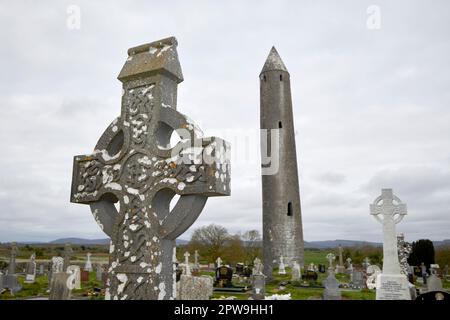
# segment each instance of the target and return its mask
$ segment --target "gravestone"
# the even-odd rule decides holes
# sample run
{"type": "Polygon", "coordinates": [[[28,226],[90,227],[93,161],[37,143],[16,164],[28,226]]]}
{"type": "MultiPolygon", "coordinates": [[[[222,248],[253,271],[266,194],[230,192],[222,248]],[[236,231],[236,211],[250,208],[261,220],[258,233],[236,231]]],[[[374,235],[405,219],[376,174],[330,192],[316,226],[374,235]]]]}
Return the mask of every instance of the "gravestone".
{"type": "Polygon", "coordinates": [[[216,265],[215,263],[216,269],[222,266],[222,260],[219,256],[216,260],[216,265]]]}
{"type": "Polygon", "coordinates": [[[401,274],[398,256],[397,242],[395,229],[395,225],[400,222],[407,213],[406,205],[402,203],[400,199],[394,195],[392,189],[382,189],[382,194],[375,199],[374,203],[370,205],[370,213],[376,220],[382,224],[383,228],[383,268],[382,273],[377,276],[377,283],[376,300],[410,300],[411,298],[408,280],[406,276],[401,274]]]}
{"type": "Polygon", "coordinates": [[[121,116],[113,121],[100,138],[92,155],[75,156],[73,173],[71,202],[89,204],[95,219],[104,232],[111,238],[109,274],[105,299],[173,299],[175,295],[173,254],[176,238],[187,230],[198,217],[209,196],[225,196],[230,194],[229,144],[223,140],[215,137],[203,137],[201,130],[177,110],[177,86],[183,79],[176,49],[177,41],[172,37],[129,49],[128,58],[118,77],[123,84],[121,116]],[[175,129],[182,139],[174,147],[170,146],[170,138],[175,129]],[[181,196],[171,211],[170,202],[176,193],[181,196]],[[120,212],[115,209],[114,202],[120,202],[120,212]]]}
{"type": "Polygon", "coordinates": [[[63,255],[64,262],[63,265],[63,271],[66,271],[68,266],[70,265],[70,260],[73,255],[73,250],[70,244],[66,242],[63,255]]]}
{"type": "Polygon", "coordinates": [[[278,273],[280,275],[284,275],[286,274],[285,265],[283,260],[284,260],[283,256],[280,256],[279,268],[278,273]]]}
{"type": "Polygon", "coordinates": [[[58,257],[54,256],[51,260],[50,269],[48,276],[49,289],[51,286],[52,278],[54,274],[63,272],[64,263],[64,259],[62,257],[58,257]]]}
{"type": "Polygon", "coordinates": [[[294,261],[293,264],[291,274],[291,281],[300,281],[301,279],[301,268],[297,261],[294,261]]]}
{"type": "Polygon", "coordinates": [[[333,268],[329,268],[328,272],[328,276],[324,283],[325,288],[323,292],[323,300],[341,300],[341,292],[339,288],[339,283],[335,277],[333,270],[333,268]]]}
{"type": "Polygon", "coordinates": [[[81,289],[81,270],[79,266],[77,265],[69,265],[66,270],[66,273],[70,275],[74,274],[73,279],[73,285],[74,289],[81,289]]]}
{"type": "Polygon", "coordinates": [[[200,270],[199,259],[200,256],[199,255],[198,250],[195,250],[194,255],[194,264],[193,269],[197,270],[195,271],[198,272],[200,270]]]}
{"type": "Polygon", "coordinates": [[[337,273],[341,274],[345,273],[345,269],[343,261],[343,249],[341,245],[339,245],[338,248],[339,263],[337,267],[337,273]]]}
{"type": "Polygon", "coordinates": [[[89,280],[89,271],[85,270],[80,270],[80,278],[81,282],[88,282],[89,280]]]}
{"type": "Polygon", "coordinates": [[[364,276],[362,272],[357,270],[353,270],[352,275],[352,280],[350,286],[355,289],[359,289],[359,290],[363,289],[365,285],[364,280],[364,276]]]}
{"type": "Polygon", "coordinates": [[[177,300],[209,300],[213,293],[213,277],[204,275],[201,276],[181,275],[180,280],[177,284],[177,300]]]}
{"type": "Polygon", "coordinates": [[[350,275],[352,275],[353,269],[352,260],[351,258],[347,258],[346,261],[347,262],[347,266],[346,273],[350,275]]]}
{"type": "Polygon", "coordinates": [[[367,273],[366,285],[368,289],[376,289],[376,280],[381,273],[381,269],[376,265],[369,265],[371,266],[367,267],[366,273],[367,273]]]}
{"type": "Polygon", "coordinates": [[[103,277],[103,266],[101,264],[97,264],[96,269],[96,280],[98,281],[102,281],[103,277]]]}
{"type": "Polygon", "coordinates": [[[260,273],[261,274],[253,274],[252,277],[252,294],[251,296],[253,300],[264,300],[265,298],[265,281],[266,277],[264,274],[260,273]]]}
{"type": "Polygon", "coordinates": [[[9,264],[8,267],[8,271],[6,275],[3,275],[3,289],[9,289],[12,295],[13,295],[21,290],[22,288],[18,280],[18,277],[15,271],[16,271],[16,257],[18,253],[18,248],[15,242],[13,242],[11,247],[9,264]]]}
{"type": "Polygon", "coordinates": [[[363,266],[364,271],[367,271],[368,266],[370,266],[370,259],[367,257],[366,257],[363,262],[362,266],[363,266]]]}
{"type": "Polygon", "coordinates": [[[91,272],[93,271],[91,259],[91,253],[88,252],[87,254],[87,258],[84,268],[85,271],[91,272]]]}
{"type": "Polygon", "coordinates": [[[428,277],[427,282],[427,290],[428,292],[437,291],[442,291],[443,289],[442,280],[434,273],[433,273],[428,277]]]}
{"type": "Polygon", "coordinates": [[[30,256],[30,260],[27,265],[26,276],[24,283],[33,283],[35,282],[36,274],[36,264],[35,253],[34,253],[30,256]]]}
{"type": "Polygon", "coordinates": [[[44,266],[45,265],[41,264],[39,266],[39,274],[42,275],[44,274],[44,266]]]}
{"type": "Polygon", "coordinates": [[[253,276],[255,274],[263,274],[263,265],[261,259],[260,260],[257,256],[254,260],[253,265],[252,272],[253,276]]]}
{"type": "Polygon", "coordinates": [[[231,267],[224,265],[221,266],[216,269],[216,274],[214,286],[219,287],[233,287],[232,282],[233,270],[231,267]]]}
{"type": "Polygon", "coordinates": [[[325,265],[321,264],[319,264],[318,267],[318,271],[321,273],[325,273],[327,268],[326,267],[325,265]]]}
{"type": "Polygon", "coordinates": [[[189,258],[190,256],[189,252],[185,252],[184,256],[185,258],[185,270],[184,274],[190,276],[191,274],[190,266],[189,262],[189,258]]]}
{"type": "Polygon", "coordinates": [[[71,294],[71,290],[74,289],[75,274],[71,274],[63,272],[59,272],[52,275],[52,281],[49,296],[49,300],[70,300],[71,294]]]}
{"type": "Polygon", "coordinates": [[[316,273],[314,270],[306,270],[305,276],[304,277],[306,281],[317,281],[318,277],[317,271],[316,273]]]}
{"type": "Polygon", "coordinates": [[[242,263],[237,263],[235,267],[235,271],[237,275],[238,274],[240,276],[242,276],[244,271],[244,264],[242,263]]]}
{"type": "Polygon", "coordinates": [[[328,253],[326,257],[327,261],[328,259],[329,264],[329,268],[333,268],[333,262],[336,258],[334,254],[332,253],[328,253]]]}

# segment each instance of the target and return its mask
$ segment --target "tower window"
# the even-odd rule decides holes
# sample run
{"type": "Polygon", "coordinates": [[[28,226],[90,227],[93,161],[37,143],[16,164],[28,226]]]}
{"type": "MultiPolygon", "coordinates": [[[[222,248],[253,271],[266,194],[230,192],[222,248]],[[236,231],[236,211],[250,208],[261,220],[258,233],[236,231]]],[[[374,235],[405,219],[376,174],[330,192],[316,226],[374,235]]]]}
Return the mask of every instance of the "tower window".
{"type": "Polygon", "coordinates": [[[288,204],[287,214],[288,216],[292,216],[293,214],[292,204],[290,201],[288,204]]]}
{"type": "Polygon", "coordinates": [[[278,128],[282,128],[282,123],[280,120],[278,123],[278,128]]]}
{"type": "Polygon", "coordinates": [[[283,81],[283,78],[281,73],[280,76],[280,81],[283,81]]]}
{"type": "Polygon", "coordinates": [[[266,82],[266,75],[263,75],[263,81],[266,82]]]}

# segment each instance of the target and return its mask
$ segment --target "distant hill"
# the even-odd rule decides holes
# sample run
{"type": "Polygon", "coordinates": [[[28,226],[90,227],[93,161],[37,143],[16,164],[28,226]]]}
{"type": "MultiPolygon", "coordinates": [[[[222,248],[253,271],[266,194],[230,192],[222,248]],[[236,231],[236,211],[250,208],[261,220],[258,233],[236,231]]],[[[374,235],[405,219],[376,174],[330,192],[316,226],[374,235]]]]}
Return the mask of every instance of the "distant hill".
{"type": "MultiPolygon", "coordinates": [[[[109,245],[110,241],[110,239],[109,238],[101,239],[93,239],[73,238],[60,238],[62,239],[58,239],[48,242],[50,244],[64,244],[68,243],[78,245],[109,245]]],[[[176,242],[178,244],[182,244],[180,245],[186,244],[189,242],[186,240],[181,239],[177,239],[176,242]]]]}
{"type": "Polygon", "coordinates": [[[364,241],[350,240],[326,240],[324,241],[316,241],[306,242],[305,240],[305,245],[304,243],[305,248],[317,249],[334,248],[338,247],[340,245],[343,247],[359,247],[366,246],[381,247],[383,243],[371,242],[364,241]]]}

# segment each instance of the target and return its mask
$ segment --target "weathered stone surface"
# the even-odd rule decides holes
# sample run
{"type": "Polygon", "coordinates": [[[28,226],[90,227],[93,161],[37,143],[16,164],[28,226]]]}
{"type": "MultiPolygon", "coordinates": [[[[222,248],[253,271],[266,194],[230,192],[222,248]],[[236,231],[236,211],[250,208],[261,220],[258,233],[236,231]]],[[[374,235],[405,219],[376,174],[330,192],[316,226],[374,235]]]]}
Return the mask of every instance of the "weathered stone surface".
{"type": "Polygon", "coordinates": [[[273,267],[283,255],[286,265],[291,265],[293,261],[297,261],[302,266],[304,262],[304,249],[301,212],[294,128],[290,84],[290,76],[276,49],[272,48],[260,74],[260,116],[261,138],[262,176],[263,218],[263,252],[264,274],[272,278],[273,267]]]}
{"type": "Polygon", "coordinates": [[[376,300],[411,300],[411,298],[408,281],[405,275],[401,274],[398,256],[397,239],[395,229],[395,225],[400,222],[407,213],[406,205],[402,203],[400,199],[394,195],[392,189],[382,189],[382,194],[375,199],[374,203],[370,205],[370,213],[376,220],[382,224],[383,228],[383,267],[382,274],[378,275],[376,283],[376,300]]]}
{"type": "Polygon", "coordinates": [[[203,137],[201,130],[177,110],[177,86],[183,79],[176,49],[177,43],[173,37],[129,49],[129,56],[118,78],[123,84],[122,108],[120,117],[113,121],[100,138],[92,155],[75,156],[74,161],[71,202],[89,204],[95,219],[106,234],[111,237],[109,276],[107,283],[106,299],[173,299],[175,295],[173,256],[176,238],[190,227],[201,212],[209,196],[224,196],[230,194],[230,179],[229,144],[223,140],[215,137],[203,137]],[[182,139],[176,146],[170,146],[170,136],[175,129],[182,139]],[[176,193],[181,196],[173,210],[169,209],[170,201],[176,193]],[[120,212],[113,204],[120,201],[120,212]]]}
{"type": "Polygon", "coordinates": [[[427,291],[442,291],[443,289],[442,281],[437,275],[432,273],[428,278],[427,281],[427,291]]]}
{"type": "Polygon", "coordinates": [[[301,268],[297,261],[294,261],[293,264],[291,274],[291,281],[300,281],[301,279],[301,268]]]}
{"type": "Polygon", "coordinates": [[[333,270],[330,267],[329,271],[328,276],[324,283],[325,291],[324,289],[323,296],[323,300],[341,300],[341,292],[339,288],[339,283],[335,277],[333,270]]]}
{"type": "Polygon", "coordinates": [[[266,276],[263,274],[254,274],[251,276],[252,280],[252,299],[255,300],[264,300],[265,298],[265,282],[266,276]]]}
{"type": "Polygon", "coordinates": [[[73,283],[75,275],[74,274],[70,274],[63,272],[53,273],[52,279],[49,296],[49,300],[69,300],[71,296],[71,291],[74,287],[73,283]]]}
{"type": "Polygon", "coordinates": [[[70,244],[68,243],[64,245],[66,246],[65,247],[63,255],[64,262],[63,265],[63,271],[67,270],[67,268],[70,264],[70,260],[73,255],[73,250],[70,244]]]}
{"type": "Polygon", "coordinates": [[[79,266],[77,265],[71,265],[67,267],[66,272],[67,274],[72,275],[72,274],[74,275],[73,279],[74,283],[74,289],[81,289],[81,270],[79,266]]]}
{"type": "Polygon", "coordinates": [[[213,293],[213,278],[209,276],[199,276],[185,275],[181,275],[180,281],[177,284],[177,300],[209,300],[213,293]]]}
{"type": "Polygon", "coordinates": [[[3,285],[2,283],[3,289],[9,289],[11,293],[13,295],[22,289],[22,287],[18,281],[18,277],[15,273],[16,267],[16,257],[18,253],[18,248],[16,244],[17,243],[12,243],[10,254],[10,258],[8,268],[8,273],[5,275],[3,275],[3,285]]]}
{"type": "Polygon", "coordinates": [[[285,264],[284,265],[284,260],[283,256],[280,256],[279,267],[278,274],[283,275],[287,274],[286,273],[285,264]]]}
{"type": "Polygon", "coordinates": [[[25,283],[33,283],[35,282],[36,272],[36,266],[35,255],[34,253],[30,256],[30,260],[27,264],[25,283]]]}

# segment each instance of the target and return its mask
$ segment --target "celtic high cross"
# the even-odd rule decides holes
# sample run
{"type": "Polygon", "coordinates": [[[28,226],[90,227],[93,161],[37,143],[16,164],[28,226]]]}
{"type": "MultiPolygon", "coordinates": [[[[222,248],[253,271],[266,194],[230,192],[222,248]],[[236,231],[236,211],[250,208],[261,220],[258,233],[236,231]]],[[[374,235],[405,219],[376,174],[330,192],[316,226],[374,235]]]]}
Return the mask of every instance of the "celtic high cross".
{"type": "Polygon", "coordinates": [[[395,230],[395,225],[400,222],[407,213],[406,204],[403,204],[399,198],[393,194],[392,189],[382,189],[381,196],[377,197],[370,206],[370,214],[374,216],[375,219],[383,225],[383,274],[400,274],[400,266],[398,256],[396,231],[395,230]]]}
{"type": "Polygon", "coordinates": [[[209,196],[225,196],[230,194],[230,179],[229,144],[223,140],[215,137],[205,138],[199,128],[177,110],[177,86],[183,79],[176,49],[177,41],[172,37],[129,49],[128,58],[118,77],[123,84],[121,115],[110,124],[98,141],[93,154],[74,156],[71,202],[89,204],[93,215],[101,228],[111,239],[106,299],[174,299],[176,295],[175,288],[175,265],[173,261],[176,238],[188,229],[200,214],[209,196]],[[182,138],[174,147],[169,144],[174,129],[182,138]],[[170,203],[176,193],[181,196],[172,210],[170,203]],[[120,210],[114,206],[118,201],[120,210]]]}

